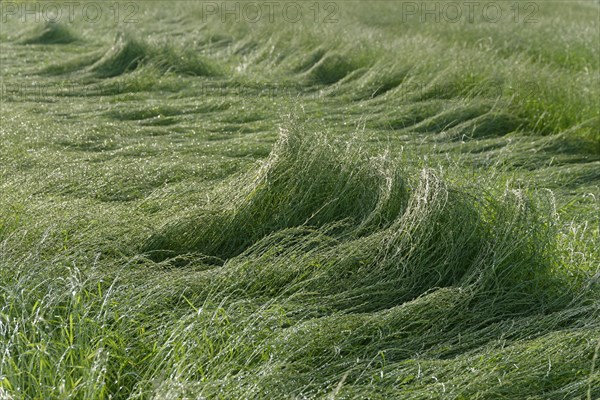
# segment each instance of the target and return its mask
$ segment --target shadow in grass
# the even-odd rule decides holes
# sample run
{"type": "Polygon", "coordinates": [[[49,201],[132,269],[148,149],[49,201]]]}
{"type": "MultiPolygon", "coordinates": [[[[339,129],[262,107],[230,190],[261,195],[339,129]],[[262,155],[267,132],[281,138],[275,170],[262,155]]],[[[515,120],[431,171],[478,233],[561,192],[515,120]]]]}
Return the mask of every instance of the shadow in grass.
{"type": "Polygon", "coordinates": [[[524,125],[524,121],[517,117],[506,113],[495,113],[491,112],[474,118],[456,126],[448,132],[449,136],[462,140],[467,139],[480,139],[494,137],[499,137],[516,131],[524,125]]]}
{"type": "Polygon", "coordinates": [[[355,60],[346,55],[334,53],[329,53],[318,60],[305,74],[306,79],[309,84],[314,84],[331,85],[341,80],[354,71],[357,70],[363,66],[359,60],[355,60]]]}

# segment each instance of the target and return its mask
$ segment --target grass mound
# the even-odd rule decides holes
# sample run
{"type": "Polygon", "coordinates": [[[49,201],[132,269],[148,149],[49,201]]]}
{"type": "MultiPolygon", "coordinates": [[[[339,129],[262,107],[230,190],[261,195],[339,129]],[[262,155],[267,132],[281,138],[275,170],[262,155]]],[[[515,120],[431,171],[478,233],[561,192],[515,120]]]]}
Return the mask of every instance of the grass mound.
{"type": "Polygon", "coordinates": [[[24,34],[22,38],[17,42],[21,44],[68,44],[79,40],[77,36],[71,31],[71,29],[64,25],[59,23],[52,23],[48,22],[43,25],[38,26],[24,34]]]}
{"type": "Polygon", "coordinates": [[[156,257],[160,254],[179,254],[185,252],[197,252],[225,259],[235,256],[265,236],[283,229],[304,225],[321,227],[331,223],[342,222],[349,229],[367,230],[390,223],[405,203],[404,183],[399,171],[390,169],[385,159],[371,160],[359,149],[339,147],[332,148],[318,135],[310,136],[315,142],[303,137],[303,133],[294,130],[284,132],[268,159],[256,174],[245,175],[223,194],[220,203],[223,209],[207,210],[199,215],[185,217],[165,227],[163,231],[151,237],[144,247],[144,251],[153,251],[156,257]]]}
{"type": "Polygon", "coordinates": [[[119,34],[114,43],[106,53],[88,69],[99,77],[105,78],[117,76],[127,72],[135,70],[142,63],[149,53],[149,49],[147,45],[123,34],[119,34]]]}
{"type": "Polygon", "coordinates": [[[103,53],[94,52],[65,62],[51,65],[45,68],[43,72],[52,75],[56,75],[84,70],[99,78],[113,78],[136,70],[144,66],[160,73],[172,72],[179,74],[194,76],[213,76],[222,74],[220,68],[214,63],[199,56],[191,50],[180,49],[166,43],[150,43],[139,40],[129,34],[119,33],[111,47],[103,53]]]}
{"type": "Polygon", "coordinates": [[[308,54],[301,59],[295,66],[291,68],[292,72],[299,73],[306,72],[312,68],[317,64],[325,57],[327,53],[326,49],[322,48],[318,48],[313,50],[308,54]]]}
{"type": "Polygon", "coordinates": [[[332,53],[325,54],[321,57],[319,52],[317,51],[309,62],[315,62],[305,74],[306,79],[308,83],[317,84],[330,85],[340,81],[353,72],[358,70],[366,64],[366,61],[346,54],[332,53]]]}
{"type": "Polygon", "coordinates": [[[409,67],[399,68],[392,64],[390,65],[376,65],[369,69],[367,73],[352,87],[352,95],[353,100],[367,100],[382,96],[389,92],[393,95],[394,89],[398,88],[404,81],[409,74],[409,67]]]}
{"type": "MultiPolygon", "coordinates": [[[[284,132],[267,161],[258,171],[235,180],[220,192],[213,208],[193,211],[169,223],[144,244],[142,250],[158,260],[190,253],[200,254],[225,261],[243,253],[245,257],[270,255],[273,247],[296,248],[289,244],[280,246],[277,241],[286,240],[288,232],[297,238],[304,236],[303,229],[315,231],[302,240],[314,244],[322,240],[326,247],[317,246],[319,257],[313,262],[322,266],[311,280],[311,290],[332,296],[328,303],[360,308],[377,309],[399,304],[437,287],[479,285],[487,290],[526,290],[533,280],[545,280],[553,262],[546,250],[552,230],[540,220],[536,204],[520,192],[508,192],[496,200],[491,193],[485,197],[449,187],[433,172],[424,169],[416,180],[398,164],[387,157],[369,158],[353,146],[329,143],[319,134],[304,134],[297,129],[284,132]]],[[[255,271],[256,284],[265,290],[269,282],[282,282],[255,271]]],[[[315,273],[308,261],[302,271],[294,270],[291,275],[315,273]]],[[[276,252],[277,257],[307,257],[295,254],[276,252]]],[[[258,264],[278,266],[278,260],[268,259],[258,264]]],[[[286,272],[278,271],[277,275],[285,281],[286,272]]]]}

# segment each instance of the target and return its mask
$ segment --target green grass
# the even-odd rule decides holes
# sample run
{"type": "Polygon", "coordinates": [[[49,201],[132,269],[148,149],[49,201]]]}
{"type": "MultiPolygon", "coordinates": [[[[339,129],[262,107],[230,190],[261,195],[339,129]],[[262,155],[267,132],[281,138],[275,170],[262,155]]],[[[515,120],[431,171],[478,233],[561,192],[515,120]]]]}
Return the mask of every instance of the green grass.
{"type": "Polygon", "coordinates": [[[110,12],[99,22],[26,23],[9,15],[0,27],[1,102],[0,134],[0,399],[364,398],[379,399],[595,399],[600,397],[600,84],[598,2],[537,2],[534,24],[512,21],[512,2],[500,3],[507,18],[492,24],[476,13],[475,21],[438,22],[402,15],[402,2],[337,2],[336,23],[324,23],[326,2],[317,21],[306,2],[303,19],[293,24],[278,16],[255,23],[204,15],[201,2],[137,2],[136,23],[116,23],[110,12]]]}

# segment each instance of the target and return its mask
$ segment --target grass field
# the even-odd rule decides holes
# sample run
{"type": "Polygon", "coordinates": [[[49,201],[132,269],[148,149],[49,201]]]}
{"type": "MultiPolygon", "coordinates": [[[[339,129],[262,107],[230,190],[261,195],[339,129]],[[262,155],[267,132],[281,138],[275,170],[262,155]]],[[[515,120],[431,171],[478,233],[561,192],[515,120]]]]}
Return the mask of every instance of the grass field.
{"type": "Polygon", "coordinates": [[[399,1],[263,2],[138,1],[114,3],[2,2],[0,37],[0,399],[566,399],[600,399],[600,2],[594,1],[403,2],[399,1]]]}

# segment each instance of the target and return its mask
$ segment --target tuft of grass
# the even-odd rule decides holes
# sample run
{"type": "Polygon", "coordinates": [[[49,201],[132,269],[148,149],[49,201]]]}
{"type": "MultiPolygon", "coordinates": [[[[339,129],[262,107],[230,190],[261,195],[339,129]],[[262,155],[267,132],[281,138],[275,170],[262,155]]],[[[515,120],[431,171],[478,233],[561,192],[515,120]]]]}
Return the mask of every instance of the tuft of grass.
{"type": "Polygon", "coordinates": [[[18,42],[18,43],[26,45],[35,44],[45,45],[62,44],[69,44],[79,40],[78,36],[65,24],[48,22],[43,25],[40,25],[22,35],[18,42]]]}
{"type": "Polygon", "coordinates": [[[64,62],[51,65],[44,68],[41,73],[53,75],[59,75],[67,73],[73,73],[84,70],[99,78],[114,78],[134,71],[141,67],[156,71],[162,74],[167,73],[181,74],[191,76],[217,76],[223,73],[222,68],[209,60],[199,56],[193,51],[179,49],[168,44],[149,43],[141,41],[126,33],[119,33],[110,48],[104,52],[96,51],[64,62]]]}
{"type": "Polygon", "coordinates": [[[117,76],[127,72],[135,70],[144,60],[147,56],[148,52],[148,46],[144,43],[140,42],[125,34],[120,33],[116,38],[115,41],[108,51],[98,60],[89,67],[89,71],[101,78],[108,78],[117,76]]]}
{"type": "Polygon", "coordinates": [[[313,135],[314,143],[302,138],[304,134],[293,127],[291,131],[284,131],[271,154],[257,173],[247,175],[232,183],[233,187],[221,195],[222,210],[209,210],[196,216],[189,216],[166,226],[163,231],[151,237],[143,248],[144,252],[152,251],[156,254],[176,254],[188,251],[193,251],[225,259],[236,255],[263,237],[283,229],[305,225],[318,227],[341,221],[356,228],[373,229],[372,225],[387,224],[403,205],[403,183],[399,171],[390,170],[385,160],[369,160],[366,154],[349,146],[332,151],[319,135],[313,135]],[[340,162],[342,158],[348,164],[340,162]],[[375,166],[376,161],[382,164],[375,166]]]}

